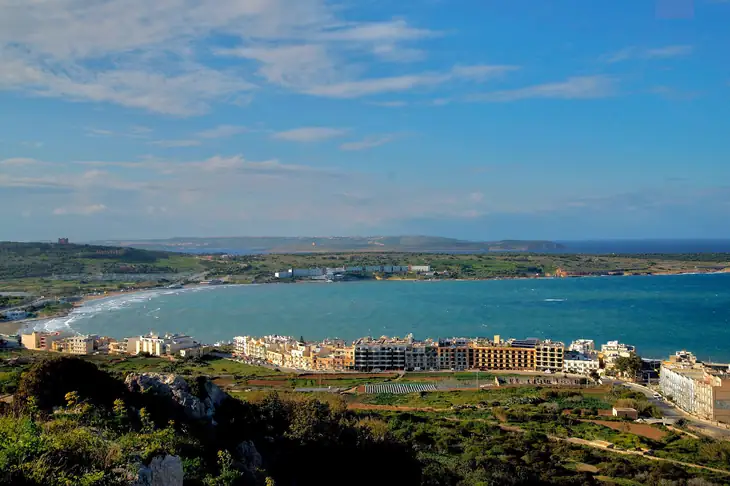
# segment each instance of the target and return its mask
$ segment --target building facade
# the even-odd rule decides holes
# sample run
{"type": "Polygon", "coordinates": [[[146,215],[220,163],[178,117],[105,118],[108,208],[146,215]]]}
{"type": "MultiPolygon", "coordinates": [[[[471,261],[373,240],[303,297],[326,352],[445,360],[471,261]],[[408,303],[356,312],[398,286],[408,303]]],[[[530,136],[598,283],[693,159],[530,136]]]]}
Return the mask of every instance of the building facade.
{"type": "Polygon", "coordinates": [[[594,340],[584,339],[579,339],[574,341],[573,341],[569,347],[569,351],[574,351],[586,356],[594,356],[596,353],[595,343],[594,340]]]}
{"type": "Polygon", "coordinates": [[[659,384],[663,394],[684,410],[703,419],[721,422],[730,423],[730,373],[707,369],[699,365],[691,366],[667,362],[663,364],[660,370],[659,384]]]}
{"type": "Polygon", "coordinates": [[[493,341],[477,340],[470,343],[468,365],[469,369],[492,370],[513,370],[532,371],[536,369],[536,349],[528,347],[514,347],[508,342],[502,341],[499,336],[494,336],[493,341]]]}
{"type": "Polygon", "coordinates": [[[562,371],[564,366],[564,355],[565,347],[562,342],[554,342],[550,340],[546,340],[536,343],[535,352],[536,371],[546,371],[555,372],[562,371]]]}
{"type": "Polygon", "coordinates": [[[469,360],[469,354],[470,340],[462,338],[451,338],[449,339],[440,339],[437,348],[437,354],[439,362],[439,369],[444,370],[452,370],[459,371],[468,369],[470,365],[469,360]]]}
{"type": "Polygon", "coordinates": [[[587,355],[576,351],[567,351],[564,355],[563,371],[566,373],[572,373],[586,375],[590,375],[594,370],[597,374],[600,370],[600,361],[596,358],[587,355]]]}

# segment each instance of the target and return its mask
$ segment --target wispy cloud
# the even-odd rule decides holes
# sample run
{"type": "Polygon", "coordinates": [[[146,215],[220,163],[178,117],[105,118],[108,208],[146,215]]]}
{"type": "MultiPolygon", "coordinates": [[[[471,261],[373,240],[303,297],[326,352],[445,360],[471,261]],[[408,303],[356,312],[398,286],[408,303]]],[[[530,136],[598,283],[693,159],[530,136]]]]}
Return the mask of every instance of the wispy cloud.
{"type": "Polygon", "coordinates": [[[107,206],[103,204],[92,204],[88,205],[72,206],[61,207],[55,208],[52,212],[53,215],[61,216],[68,215],[78,215],[87,216],[103,212],[107,210],[107,206]]]}
{"type": "Polygon", "coordinates": [[[390,77],[374,78],[348,82],[331,84],[312,87],[304,92],[312,95],[335,98],[355,98],[384,93],[408,91],[415,88],[434,87],[450,81],[459,80],[481,81],[493,77],[497,77],[516,69],[516,66],[496,65],[491,66],[483,65],[473,66],[455,66],[449,72],[439,73],[434,72],[390,77]]]}
{"type": "Polygon", "coordinates": [[[347,142],[340,145],[340,149],[344,151],[359,151],[377,147],[388,143],[396,139],[396,135],[385,135],[383,136],[375,136],[367,137],[359,141],[347,142]]]}
{"type": "Polygon", "coordinates": [[[664,59],[687,56],[693,53],[694,48],[690,45],[670,45],[661,47],[649,48],[632,46],[621,50],[612,54],[607,55],[602,58],[607,62],[613,63],[635,59],[664,59]]]}
{"type": "Polygon", "coordinates": [[[219,126],[199,132],[195,135],[198,137],[208,139],[225,138],[244,133],[250,131],[247,127],[243,126],[231,125],[219,125],[219,126]]]}
{"type": "Polygon", "coordinates": [[[40,148],[44,146],[44,142],[38,141],[23,141],[19,143],[24,147],[35,148],[40,148]]]}
{"type": "Polygon", "coordinates": [[[25,158],[19,157],[21,158],[14,158],[4,159],[0,160],[0,166],[14,166],[18,167],[23,166],[36,165],[40,162],[31,158],[25,158]]]}
{"type": "Polygon", "coordinates": [[[407,106],[409,104],[405,101],[400,101],[396,100],[394,101],[377,101],[369,102],[369,104],[376,106],[392,108],[398,108],[407,106]]]}
{"type": "Polygon", "coordinates": [[[148,143],[151,145],[167,148],[174,148],[191,147],[198,146],[202,143],[198,140],[190,139],[181,139],[177,140],[157,140],[148,143]]]}
{"type": "Polygon", "coordinates": [[[572,77],[563,82],[549,83],[508,90],[503,90],[470,95],[465,99],[469,101],[494,102],[506,102],[527,99],[587,99],[608,97],[615,94],[617,81],[613,78],[605,76],[585,76],[581,77],[572,77]]]}
{"type": "Polygon", "coordinates": [[[342,129],[326,127],[303,127],[295,129],[274,133],[271,138],[282,140],[305,143],[322,141],[343,136],[349,131],[346,129],[342,129]]]}

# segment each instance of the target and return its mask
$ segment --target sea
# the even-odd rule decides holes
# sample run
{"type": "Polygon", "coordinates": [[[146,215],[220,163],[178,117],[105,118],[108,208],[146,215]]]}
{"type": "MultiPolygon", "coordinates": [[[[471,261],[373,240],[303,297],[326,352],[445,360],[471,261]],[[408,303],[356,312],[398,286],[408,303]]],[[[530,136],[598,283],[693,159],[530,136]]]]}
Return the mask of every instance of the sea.
{"type": "Polygon", "coordinates": [[[205,343],[228,341],[239,335],[289,335],[306,339],[339,338],[351,340],[364,336],[403,336],[411,332],[417,339],[459,336],[469,337],[546,338],[568,342],[581,338],[594,339],[597,345],[613,340],[635,345],[643,357],[663,358],[679,350],[690,350],[702,359],[730,363],[730,274],[609,277],[552,279],[465,281],[388,281],[212,286],[177,290],[167,289],[121,295],[89,302],[65,317],[34,323],[37,329],[97,334],[119,338],[153,332],[186,333],[205,343]]]}

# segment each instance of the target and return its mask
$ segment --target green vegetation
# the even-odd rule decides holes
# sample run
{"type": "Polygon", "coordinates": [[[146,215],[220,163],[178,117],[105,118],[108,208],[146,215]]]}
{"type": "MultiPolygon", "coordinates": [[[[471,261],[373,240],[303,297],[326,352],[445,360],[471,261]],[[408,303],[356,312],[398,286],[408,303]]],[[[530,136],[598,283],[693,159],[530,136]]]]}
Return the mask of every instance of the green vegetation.
{"type": "MultiPolygon", "coordinates": [[[[213,252],[216,248],[231,251],[254,253],[291,253],[316,251],[322,252],[383,251],[417,252],[430,251],[484,251],[488,250],[513,251],[541,251],[559,249],[562,245],[548,241],[532,241],[506,240],[493,242],[467,241],[450,238],[426,236],[382,236],[380,237],[228,237],[206,238],[176,238],[161,240],[144,240],[131,243],[134,247],[148,249],[172,251],[190,249],[200,252],[213,252]]],[[[104,244],[120,244],[121,242],[108,241],[104,244]]]]}
{"type": "Polygon", "coordinates": [[[36,295],[57,296],[71,295],[86,291],[113,291],[132,287],[143,288],[168,283],[171,278],[180,278],[205,270],[198,257],[166,252],[156,252],[136,249],[74,244],[29,243],[0,242],[0,291],[27,291],[36,295]],[[96,277],[100,274],[113,274],[118,277],[113,281],[98,281],[96,277]]]}
{"type": "Polygon", "coordinates": [[[15,395],[12,407],[0,404],[0,484],[99,484],[129,484],[137,469],[166,454],[178,455],[183,462],[186,485],[300,485],[338,483],[345,477],[348,484],[372,484],[372,475],[357,473],[373,469],[388,474],[387,482],[408,485],[559,485],[632,484],[703,486],[729,484],[729,475],[569,443],[564,440],[571,437],[613,442],[622,450],[651,449],[656,457],[730,470],[730,442],[689,438],[659,427],[643,425],[657,437],[630,429],[634,424],[597,414],[615,404],[630,404],[649,414],[654,413],[643,395],[621,388],[598,387],[569,389],[540,387],[518,387],[395,395],[348,395],[256,392],[238,393],[215,409],[216,426],[205,420],[191,420],[167,397],[129,391],[120,380],[129,372],[154,371],[180,373],[197,396],[205,393],[205,380],[230,374],[291,382],[293,376],[222,359],[171,362],[142,356],[122,359],[104,356],[47,359],[48,353],[0,353],[0,358],[18,357],[20,362],[12,364],[4,360],[0,368],[0,384],[15,395]],[[413,407],[409,412],[388,411],[394,405],[413,407]],[[362,403],[386,408],[360,410],[362,403]],[[326,475],[306,473],[312,470],[326,471],[326,475]]]}
{"type": "MultiPolygon", "coordinates": [[[[236,281],[272,281],[274,272],[288,268],[389,265],[429,265],[439,274],[427,278],[448,279],[479,279],[529,277],[554,275],[559,268],[571,275],[610,275],[670,273],[693,271],[717,271],[730,267],[730,254],[719,254],[700,260],[695,259],[696,255],[668,255],[666,259],[661,255],[645,255],[607,256],[512,253],[484,254],[403,253],[385,252],[360,252],[356,253],[324,253],[245,255],[214,259],[205,262],[212,275],[221,276],[232,275],[236,281]]],[[[412,274],[406,278],[426,278],[422,275],[412,274]]]]}

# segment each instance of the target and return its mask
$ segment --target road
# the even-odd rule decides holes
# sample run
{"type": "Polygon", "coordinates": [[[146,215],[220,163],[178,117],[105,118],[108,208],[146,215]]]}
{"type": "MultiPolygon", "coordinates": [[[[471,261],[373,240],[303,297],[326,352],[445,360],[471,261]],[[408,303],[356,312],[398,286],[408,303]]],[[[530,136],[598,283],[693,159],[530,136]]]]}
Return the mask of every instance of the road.
{"type": "Polygon", "coordinates": [[[664,417],[675,419],[684,419],[694,428],[698,431],[707,435],[717,438],[730,439],[730,430],[713,425],[705,421],[698,419],[663,400],[655,399],[653,391],[643,386],[632,383],[616,381],[616,383],[625,385],[634,390],[644,394],[651,403],[655,405],[661,410],[664,417]]]}

